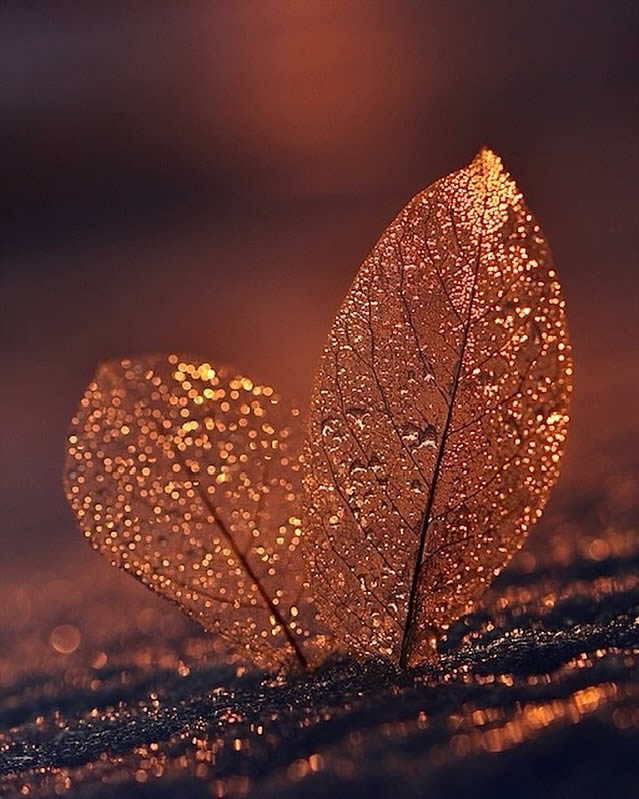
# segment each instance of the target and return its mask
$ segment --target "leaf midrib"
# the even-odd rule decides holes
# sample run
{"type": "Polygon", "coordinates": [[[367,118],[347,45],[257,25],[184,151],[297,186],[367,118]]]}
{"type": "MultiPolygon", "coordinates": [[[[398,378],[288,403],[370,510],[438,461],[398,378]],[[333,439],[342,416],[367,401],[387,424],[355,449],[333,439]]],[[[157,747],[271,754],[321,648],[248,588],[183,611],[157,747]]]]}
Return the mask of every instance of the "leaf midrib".
{"type": "MultiPolygon", "coordinates": [[[[299,644],[290,630],[278,607],[273,603],[273,599],[252,567],[247,557],[238,547],[233,535],[210,498],[198,483],[197,488],[202,502],[209,512],[219,530],[226,539],[234,555],[243,569],[255,585],[267,609],[281,627],[286,638],[294,653],[295,657],[302,668],[307,669],[309,664],[299,644]]],[[[178,457],[183,468],[192,474],[191,470],[188,466],[186,460],[178,457]]]]}
{"type": "Polygon", "coordinates": [[[476,293],[482,249],[487,195],[487,186],[485,192],[477,248],[477,254],[474,269],[473,283],[471,291],[459,355],[454,375],[450,399],[433,470],[433,474],[426,505],[422,519],[418,546],[416,554],[407,609],[400,650],[399,666],[405,669],[412,650],[412,631],[416,621],[416,603],[419,578],[429,526],[430,517],[435,497],[439,474],[445,451],[449,429],[454,409],[470,328],[473,307],[476,293]]]}

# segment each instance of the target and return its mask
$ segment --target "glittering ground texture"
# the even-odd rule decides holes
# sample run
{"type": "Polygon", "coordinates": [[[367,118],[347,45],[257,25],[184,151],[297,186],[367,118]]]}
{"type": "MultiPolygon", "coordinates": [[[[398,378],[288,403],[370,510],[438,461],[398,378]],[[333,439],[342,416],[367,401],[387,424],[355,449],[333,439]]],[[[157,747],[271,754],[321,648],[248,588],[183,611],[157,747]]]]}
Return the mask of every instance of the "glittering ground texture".
{"type": "Polygon", "coordinates": [[[214,640],[149,592],[95,558],[95,570],[72,571],[31,591],[27,582],[2,586],[2,624],[10,631],[7,646],[0,656],[0,794],[4,796],[202,796],[310,797],[395,796],[463,796],[572,797],[634,794],[639,770],[639,548],[635,478],[628,471],[588,505],[552,514],[491,588],[474,614],[462,618],[441,643],[437,664],[401,672],[382,661],[333,660],[311,673],[294,676],[257,672],[223,660],[214,640]]]}

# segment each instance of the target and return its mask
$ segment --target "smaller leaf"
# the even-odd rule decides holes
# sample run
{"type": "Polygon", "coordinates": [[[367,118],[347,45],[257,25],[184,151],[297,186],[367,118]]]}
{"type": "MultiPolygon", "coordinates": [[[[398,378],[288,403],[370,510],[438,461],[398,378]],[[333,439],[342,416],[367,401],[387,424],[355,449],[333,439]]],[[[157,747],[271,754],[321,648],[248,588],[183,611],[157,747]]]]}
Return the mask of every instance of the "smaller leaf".
{"type": "Polygon", "coordinates": [[[113,361],[102,365],[85,393],[70,429],[65,474],[65,492],[91,545],[112,562],[176,604],[208,630],[220,636],[231,649],[266,667],[293,661],[302,666],[316,659],[325,642],[316,625],[314,608],[305,596],[300,549],[300,426],[298,410],[267,385],[258,384],[228,368],[216,367],[196,357],[159,356],[113,361]]]}

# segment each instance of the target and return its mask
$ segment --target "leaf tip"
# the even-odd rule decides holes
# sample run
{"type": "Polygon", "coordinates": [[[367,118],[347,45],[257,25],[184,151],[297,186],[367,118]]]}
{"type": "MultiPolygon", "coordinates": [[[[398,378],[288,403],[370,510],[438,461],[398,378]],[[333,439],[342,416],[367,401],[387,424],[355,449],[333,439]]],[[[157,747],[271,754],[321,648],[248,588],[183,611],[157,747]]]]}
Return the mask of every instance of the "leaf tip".
{"type": "Polygon", "coordinates": [[[486,146],[482,146],[482,147],[475,156],[472,163],[481,166],[489,171],[503,171],[503,163],[501,157],[492,149],[486,146]]]}

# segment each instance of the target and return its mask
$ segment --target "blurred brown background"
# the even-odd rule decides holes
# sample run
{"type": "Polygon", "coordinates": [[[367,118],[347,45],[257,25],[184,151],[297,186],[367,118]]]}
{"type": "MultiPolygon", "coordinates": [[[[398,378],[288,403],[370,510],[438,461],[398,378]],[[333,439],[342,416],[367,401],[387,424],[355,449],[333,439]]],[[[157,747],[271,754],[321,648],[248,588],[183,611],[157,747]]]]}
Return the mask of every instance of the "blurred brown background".
{"type": "Polygon", "coordinates": [[[61,491],[60,479],[67,422],[98,360],[117,355],[168,350],[189,351],[233,364],[305,399],[327,329],[358,265],[387,222],[414,193],[438,177],[466,163],[484,143],[500,152],[549,236],[565,292],[574,342],[577,380],[572,437],[561,486],[553,502],[567,496],[588,514],[588,495],[605,479],[623,480],[622,496],[637,489],[633,470],[639,443],[637,286],[639,152],[637,135],[638,3],[619,0],[483,0],[361,0],[244,0],[202,3],[3,3],[0,12],[0,88],[4,210],[0,222],[1,383],[0,582],[39,569],[76,574],[96,558],[81,539],[61,491]]]}

